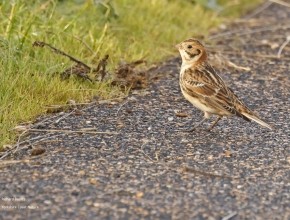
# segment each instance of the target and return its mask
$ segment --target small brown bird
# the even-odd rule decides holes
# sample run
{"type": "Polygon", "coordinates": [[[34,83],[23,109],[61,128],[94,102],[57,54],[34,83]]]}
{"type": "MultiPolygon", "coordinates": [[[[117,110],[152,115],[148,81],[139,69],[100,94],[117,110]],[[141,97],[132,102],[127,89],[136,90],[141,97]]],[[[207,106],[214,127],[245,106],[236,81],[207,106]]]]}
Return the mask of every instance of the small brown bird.
{"type": "Polygon", "coordinates": [[[218,115],[218,117],[209,128],[211,130],[223,116],[231,116],[236,115],[248,121],[252,120],[267,128],[272,129],[272,127],[263,121],[244,104],[225,83],[212,66],[208,63],[206,50],[202,44],[197,39],[189,39],[182,42],[176,46],[178,49],[182,58],[182,64],[180,74],[180,81],[179,81],[182,93],[187,100],[196,107],[204,112],[204,118],[195,126],[190,131],[192,131],[212,115],[218,115]]]}

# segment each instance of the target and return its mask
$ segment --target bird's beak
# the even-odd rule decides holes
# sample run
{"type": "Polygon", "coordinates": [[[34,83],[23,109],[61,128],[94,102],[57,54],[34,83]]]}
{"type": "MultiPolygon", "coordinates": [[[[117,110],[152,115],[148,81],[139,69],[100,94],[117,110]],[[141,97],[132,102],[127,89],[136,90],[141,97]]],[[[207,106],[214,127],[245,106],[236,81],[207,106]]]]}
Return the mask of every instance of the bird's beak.
{"type": "Polygon", "coordinates": [[[178,44],[174,46],[176,47],[174,48],[179,49],[180,48],[180,44],[178,44]]]}

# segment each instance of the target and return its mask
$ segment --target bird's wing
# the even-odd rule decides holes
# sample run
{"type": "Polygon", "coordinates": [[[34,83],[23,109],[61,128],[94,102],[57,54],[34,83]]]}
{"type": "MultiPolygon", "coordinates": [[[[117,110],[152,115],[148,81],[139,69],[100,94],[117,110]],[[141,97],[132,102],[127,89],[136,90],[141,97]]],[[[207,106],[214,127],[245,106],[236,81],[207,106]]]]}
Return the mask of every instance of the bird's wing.
{"type": "Polygon", "coordinates": [[[208,97],[213,99],[216,98],[226,101],[230,101],[227,99],[229,99],[228,95],[229,92],[225,84],[219,76],[214,70],[214,69],[209,66],[204,66],[201,68],[190,68],[186,69],[183,75],[182,80],[187,89],[203,97],[208,97]]]}
{"type": "Polygon", "coordinates": [[[213,107],[242,117],[240,113],[236,109],[234,104],[236,95],[227,87],[221,78],[209,64],[198,68],[192,69],[190,68],[185,71],[182,80],[184,86],[189,93],[194,94],[204,99],[207,103],[213,107]]]}

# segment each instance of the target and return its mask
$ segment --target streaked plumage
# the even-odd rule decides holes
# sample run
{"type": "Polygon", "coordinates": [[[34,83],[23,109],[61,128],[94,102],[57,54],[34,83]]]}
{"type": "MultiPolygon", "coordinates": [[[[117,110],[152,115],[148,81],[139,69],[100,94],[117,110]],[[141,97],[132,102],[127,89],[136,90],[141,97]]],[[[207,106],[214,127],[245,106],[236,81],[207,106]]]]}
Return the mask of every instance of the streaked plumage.
{"type": "Polygon", "coordinates": [[[189,39],[182,42],[176,46],[178,49],[182,58],[182,64],[180,74],[180,86],[184,97],[196,107],[204,112],[204,118],[196,127],[202,123],[212,115],[218,115],[217,119],[209,129],[212,129],[223,116],[231,116],[236,115],[248,121],[252,120],[267,128],[272,129],[272,127],[263,121],[255,114],[242,102],[239,99],[229,87],[224,82],[207,60],[207,55],[204,46],[197,40],[193,39],[189,39]]]}

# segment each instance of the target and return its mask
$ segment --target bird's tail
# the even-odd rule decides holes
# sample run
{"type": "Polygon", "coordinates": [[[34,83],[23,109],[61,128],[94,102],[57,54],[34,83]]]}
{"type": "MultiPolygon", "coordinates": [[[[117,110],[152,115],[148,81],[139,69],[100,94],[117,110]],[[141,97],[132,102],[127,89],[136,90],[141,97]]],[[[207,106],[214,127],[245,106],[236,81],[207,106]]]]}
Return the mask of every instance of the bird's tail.
{"type": "Polygon", "coordinates": [[[269,128],[267,129],[273,130],[273,127],[268,124],[260,119],[256,116],[252,114],[246,112],[242,112],[241,114],[250,119],[263,126],[269,128]]]}

